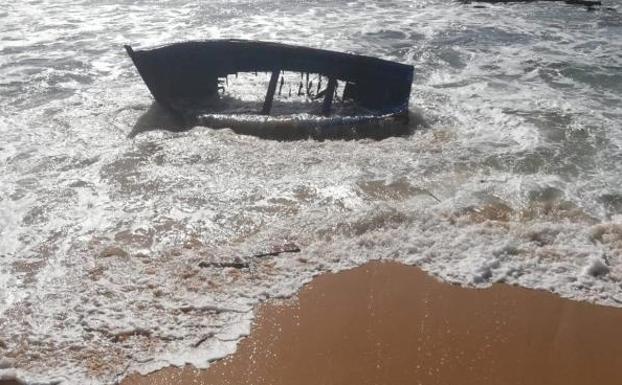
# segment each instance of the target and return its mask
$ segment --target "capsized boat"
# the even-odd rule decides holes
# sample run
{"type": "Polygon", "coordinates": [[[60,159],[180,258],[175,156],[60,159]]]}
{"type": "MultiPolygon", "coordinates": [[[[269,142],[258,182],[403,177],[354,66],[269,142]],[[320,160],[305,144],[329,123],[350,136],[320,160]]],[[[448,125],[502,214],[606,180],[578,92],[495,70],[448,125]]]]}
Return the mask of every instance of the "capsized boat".
{"type": "Polygon", "coordinates": [[[372,57],[320,49],[269,42],[229,39],[223,40],[190,41],[137,50],[126,44],[125,48],[146,85],[157,102],[163,106],[186,115],[190,112],[199,124],[206,122],[205,116],[223,112],[216,108],[210,110],[226,91],[229,76],[244,73],[266,72],[271,75],[260,110],[254,111],[256,115],[271,115],[275,93],[281,94],[284,73],[300,73],[299,95],[310,88],[309,73],[320,77],[313,99],[323,99],[316,113],[319,117],[314,121],[327,123],[323,118],[335,118],[334,122],[351,124],[360,120],[339,116],[334,101],[347,102],[358,108],[349,110],[348,116],[368,116],[376,119],[384,117],[407,116],[408,107],[414,70],[413,66],[372,57]],[[321,90],[322,77],[326,79],[321,90]],[[338,90],[339,83],[342,89],[338,90]]]}

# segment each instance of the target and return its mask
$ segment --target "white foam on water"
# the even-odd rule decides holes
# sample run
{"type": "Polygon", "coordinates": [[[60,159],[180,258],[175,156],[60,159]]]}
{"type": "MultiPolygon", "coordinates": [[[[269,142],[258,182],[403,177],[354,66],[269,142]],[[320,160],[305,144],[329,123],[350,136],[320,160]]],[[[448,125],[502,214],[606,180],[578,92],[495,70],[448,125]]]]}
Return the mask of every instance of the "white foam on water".
{"type": "MultiPolygon", "coordinates": [[[[393,260],[416,265],[444,280],[478,288],[502,282],[551,291],[569,298],[616,306],[622,304],[622,131],[622,68],[619,6],[587,13],[584,8],[555,4],[472,6],[436,0],[335,2],[213,1],[208,3],[177,1],[131,3],[80,1],[3,2],[0,13],[0,68],[4,76],[0,83],[0,328],[0,377],[21,378],[33,383],[111,384],[133,371],[144,373],[169,365],[192,364],[201,368],[234,351],[238,340],[249,333],[255,304],[270,298],[290,296],[316,274],[356,267],[372,259],[393,260]],[[145,47],[169,42],[208,38],[264,39],[371,55],[413,64],[416,71],[410,107],[419,109],[428,125],[409,136],[375,141],[274,141],[201,126],[185,131],[157,130],[176,122],[157,113],[149,115],[152,99],[123,50],[123,44],[145,47]],[[260,258],[250,256],[293,241],[302,253],[260,258]],[[249,269],[200,267],[201,262],[233,262],[249,263],[249,269]],[[141,132],[130,140],[126,136],[141,124],[141,132]]],[[[263,95],[264,77],[237,91],[250,97],[263,95]]]]}

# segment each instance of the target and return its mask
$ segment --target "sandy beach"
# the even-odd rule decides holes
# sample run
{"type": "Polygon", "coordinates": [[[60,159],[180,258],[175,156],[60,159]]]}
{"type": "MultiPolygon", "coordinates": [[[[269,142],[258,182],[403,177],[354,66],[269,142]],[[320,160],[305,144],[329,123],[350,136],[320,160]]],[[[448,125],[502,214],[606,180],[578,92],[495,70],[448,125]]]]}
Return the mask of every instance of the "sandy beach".
{"type": "Polygon", "coordinates": [[[259,384],[479,384],[619,384],[622,364],[622,309],[563,299],[551,293],[498,284],[486,289],[463,288],[440,282],[417,268],[394,263],[373,262],[352,270],[320,276],[307,285],[293,299],[274,301],[260,306],[250,336],[241,342],[235,355],[214,363],[208,370],[197,370],[191,367],[165,369],[147,376],[131,375],[123,381],[122,385],[259,384]]]}

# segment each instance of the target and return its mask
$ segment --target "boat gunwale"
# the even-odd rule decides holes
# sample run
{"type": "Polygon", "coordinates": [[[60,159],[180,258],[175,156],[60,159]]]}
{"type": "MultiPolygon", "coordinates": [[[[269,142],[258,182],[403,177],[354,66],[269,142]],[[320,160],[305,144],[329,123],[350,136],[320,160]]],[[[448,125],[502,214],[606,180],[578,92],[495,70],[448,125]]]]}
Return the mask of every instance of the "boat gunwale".
{"type": "MultiPolygon", "coordinates": [[[[157,101],[174,110],[174,100],[185,91],[181,83],[195,89],[195,95],[187,98],[201,100],[210,92],[214,97],[218,79],[235,73],[256,72],[272,72],[274,78],[282,71],[319,74],[328,77],[330,81],[340,80],[346,82],[346,90],[349,86],[356,91],[354,98],[359,105],[366,107],[375,104],[377,108],[373,108],[381,114],[407,109],[414,72],[414,66],[365,55],[275,42],[237,39],[216,39],[212,40],[194,40],[164,44],[135,50],[129,45],[124,46],[143,80],[157,101]],[[195,83],[195,78],[197,84],[204,83],[208,85],[209,92],[201,91],[195,83]],[[160,75],[166,75],[183,80],[176,82],[160,75]],[[185,66],[183,70],[178,69],[185,66]]],[[[269,89],[265,101],[263,113],[269,114],[274,91],[269,89]]],[[[323,113],[327,114],[330,109],[329,93],[326,93],[323,113]]]]}

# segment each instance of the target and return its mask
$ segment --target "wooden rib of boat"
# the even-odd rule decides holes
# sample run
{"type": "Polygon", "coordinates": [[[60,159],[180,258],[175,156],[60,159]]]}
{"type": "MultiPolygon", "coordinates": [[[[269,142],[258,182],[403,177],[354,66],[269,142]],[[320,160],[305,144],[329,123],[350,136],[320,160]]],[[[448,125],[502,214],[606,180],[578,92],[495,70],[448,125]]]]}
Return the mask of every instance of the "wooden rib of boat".
{"type": "Polygon", "coordinates": [[[191,41],[138,50],[126,45],[126,50],[157,103],[174,110],[179,109],[180,101],[199,102],[216,98],[223,86],[221,80],[229,75],[245,72],[269,72],[271,77],[260,114],[270,115],[279,76],[284,71],[318,74],[328,78],[327,86],[322,92],[323,98],[321,113],[326,116],[330,115],[338,80],[345,83],[342,96],[343,100],[349,100],[378,116],[403,113],[407,111],[414,70],[412,66],[371,57],[319,49],[268,42],[229,39],[223,40],[191,41]]]}

